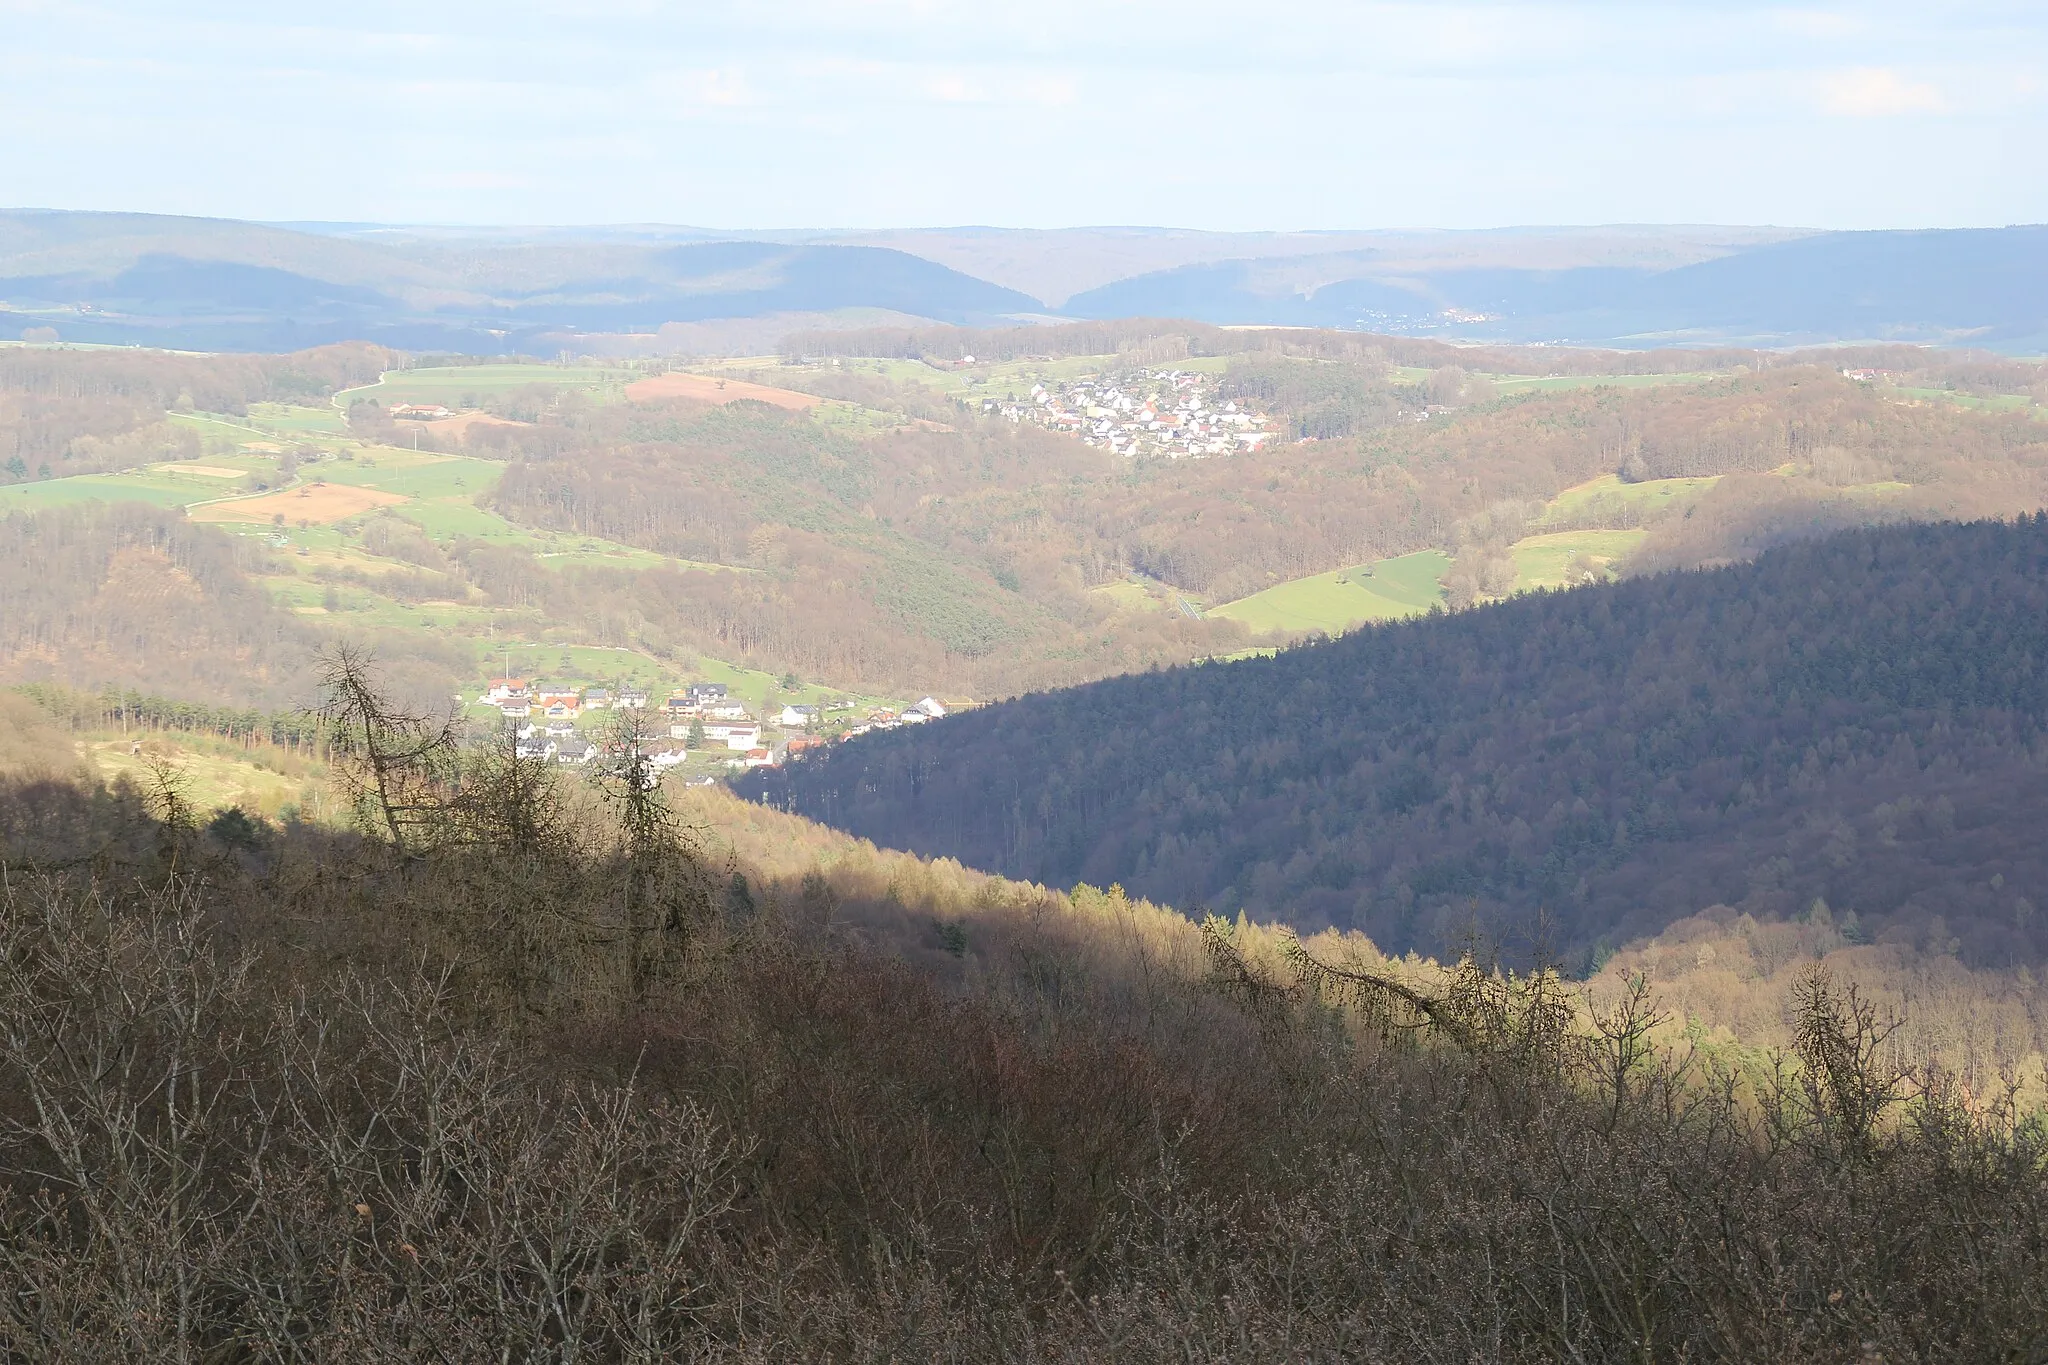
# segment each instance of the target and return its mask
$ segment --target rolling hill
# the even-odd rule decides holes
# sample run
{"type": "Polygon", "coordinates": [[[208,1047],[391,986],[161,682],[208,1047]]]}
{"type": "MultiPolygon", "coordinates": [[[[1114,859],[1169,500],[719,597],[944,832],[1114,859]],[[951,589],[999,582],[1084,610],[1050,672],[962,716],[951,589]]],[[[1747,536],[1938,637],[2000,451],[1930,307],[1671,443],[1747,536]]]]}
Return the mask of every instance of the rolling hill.
{"type": "Polygon", "coordinates": [[[891,320],[977,324],[1006,319],[1175,317],[1221,324],[1334,328],[1511,342],[1568,340],[1643,348],[1681,338],[1713,343],[1778,345],[1882,339],[2036,349],[2048,334],[2048,228],[1819,234],[1772,228],[1632,227],[1524,228],[1466,232],[1199,233],[1165,229],[814,231],[723,232],[663,226],[441,229],[350,224],[271,225],[147,215],[0,211],[0,328],[52,328],[66,341],[277,351],[357,338],[413,349],[493,354],[614,346],[617,354],[759,343],[759,327],[691,332],[707,323],[773,320],[781,332],[891,320]]]}
{"type": "Polygon", "coordinates": [[[888,315],[967,323],[1041,311],[1037,300],[910,254],[880,246],[732,241],[643,242],[372,240],[217,220],[15,211],[0,214],[0,327],[17,332],[51,328],[60,340],[209,349],[282,351],[346,340],[473,353],[556,353],[558,337],[583,333],[652,334],[665,324],[778,316],[888,315]]]}
{"type": "Polygon", "coordinates": [[[1832,339],[1884,339],[1945,343],[1964,340],[2014,351],[2038,347],[2048,335],[2048,227],[1977,230],[1827,233],[1755,245],[1669,268],[1603,265],[1539,268],[1386,260],[1370,251],[1194,264],[1113,282],[1068,298],[1063,311],[1084,318],[1173,316],[1220,324],[1346,327],[1515,341],[1562,339],[1592,343],[1684,340],[1733,344],[1803,344],[1832,339]]]}

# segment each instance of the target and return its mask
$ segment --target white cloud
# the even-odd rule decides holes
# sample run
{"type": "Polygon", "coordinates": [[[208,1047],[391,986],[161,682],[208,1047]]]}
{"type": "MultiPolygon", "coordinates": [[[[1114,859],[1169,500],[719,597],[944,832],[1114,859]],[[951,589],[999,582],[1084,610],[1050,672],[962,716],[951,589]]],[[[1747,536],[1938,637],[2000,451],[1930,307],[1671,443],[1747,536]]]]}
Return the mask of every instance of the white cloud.
{"type": "Polygon", "coordinates": [[[1829,74],[1821,79],[1819,89],[1821,107],[1828,113],[1840,116],[1866,118],[1925,112],[1944,112],[1948,104],[1938,89],[1930,84],[1909,82],[1892,68],[1865,67],[1829,74]]]}
{"type": "Polygon", "coordinates": [[[958,73],[949,72],[936,75],[925,84],[927,93],[941,102],[954,103],[981,103],[988,99],[987,92],[980,86],[958,73]]]}
{"type": "Polygon", "coordinates": [[[1824,10],[1781,10],[1772,15],[1773,24],[1781,30],[1804,38],[1826,40],[1849,38],[1865,31],[1868,25],[1860,16],[1824,10]]]}

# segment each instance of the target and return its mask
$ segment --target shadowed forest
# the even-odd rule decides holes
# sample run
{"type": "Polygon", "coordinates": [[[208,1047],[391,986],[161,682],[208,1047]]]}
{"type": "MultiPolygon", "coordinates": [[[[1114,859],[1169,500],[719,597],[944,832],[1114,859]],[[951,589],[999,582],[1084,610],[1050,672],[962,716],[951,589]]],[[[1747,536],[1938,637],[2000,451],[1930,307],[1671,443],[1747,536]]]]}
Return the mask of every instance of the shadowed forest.
{"type": "Polygon", "coordinates": [[[1116,881],[1159,901],[1360,930],[1393,949],[1446,953],[1475,921],[1502,933],[1544,911],[1562,944],[1589,957],[1717,903],[1784,920],[1820,901],[1854,915],[1854,933],[1944,950],[1985,965],[2040,961],[2048,951],[2040,854],[2048,644],[2048,518],[1854,531],[1773,551],[1751,564],[1707,573],[1667,573],[1382,626],[1268,658],[1155,672],[1022,699],[920,730],[868,736],[777,773],[749,775],[743,789],[763,800],[883,843],[1051,884],[1116,881]]]}

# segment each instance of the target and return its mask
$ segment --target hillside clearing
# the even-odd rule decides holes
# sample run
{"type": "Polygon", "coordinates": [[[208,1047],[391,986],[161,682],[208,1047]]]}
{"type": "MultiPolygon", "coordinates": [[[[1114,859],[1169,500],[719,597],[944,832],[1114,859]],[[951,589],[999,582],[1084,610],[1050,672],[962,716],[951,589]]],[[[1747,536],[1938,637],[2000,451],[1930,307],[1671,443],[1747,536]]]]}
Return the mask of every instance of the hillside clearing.
{"type": "Polygon", "coordinates": [[[1554,522],[1578,515],[1595,514],[1603,508],[1627,505],[1645,515],[1661,511],[1676,503],[1690,501],[1712,490],[1723,477],[1717,475],[1646,480],[1632,483],[1623,481],[1617,474],[1609,473],[1567,489],[1553,498],[1545,510],[1543,521],[1554,522]]]}
{"type": "Polygon", "coordinates": [[[1583,557],[1599,573],[1607,573],[1641,543],[1647,534],[1643,529],[1569,531],[1534,535],[1515,543],[1510,552],[1517,571],[1514,592],[1569,586],[1577,580],[1572,566],[1583,557]]]}
{"type": "Polygon", "coordinates": [[[1296,633],[1314,631],[1336,633],[1363,622],[1390,620],[1421,614],[1442,599],[1441,578],[1451,564],[1447,555],[1431,550],[1293,580],[1209,610],[1205,615],[1239,621],[1254,631],[1296,633]]]}

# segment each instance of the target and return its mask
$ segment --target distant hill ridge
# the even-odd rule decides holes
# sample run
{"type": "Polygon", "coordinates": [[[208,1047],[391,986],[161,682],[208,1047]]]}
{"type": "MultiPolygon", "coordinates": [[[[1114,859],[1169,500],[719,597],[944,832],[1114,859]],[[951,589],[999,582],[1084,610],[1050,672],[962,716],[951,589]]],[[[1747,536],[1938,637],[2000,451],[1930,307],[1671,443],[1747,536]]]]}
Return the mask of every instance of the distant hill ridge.
{"type": "Polygon", "coordinates": [[[1542,912],[1578,951],[1631,940],[1718,902],[1767,918],[1797,915],[1816,899],[1858,912],[1868,933],[1924,936],[1937,915],[1968,960],[2002,963],[2048,955],[2048,853],[2038,840],[2048,803],[2048,514],[2016,521],[1861,530],[1771,552],[1752,564],[1518,598],[1494,607],[1376,627],[1270,658],[1172,669],[1026,697],[918,730],[865,737],[779,773],[748,778],[749,794],[880,843],[1048,884],[1119,883],[1162,902],[1364,930],[1384,947],[1444,951],[1476,920],[1504,932],[1542,912]]]}
{"type": "Polygon", "coordinates": [[[1317,326],[1466,340],[1785,345],[1867,339],[1977,345],[2022,352],[2048,345],[2048,227],[1815,234],[1774,228],[1624,227],[1504,229],[1480,232],[1203,233],[1164,229],[719,232],[689,227],[426,228],[344,224],[271,225],[162,215],[0,210],[0,335],[53,327],[63,340],[238,350],[285,350],[353,338],[414,349],[552,355],[584,336],[652,335],[664,324],[789,317],[791,327],[874,323],[880,315],[976,326],[1055,315],[1090,320],[1164,316],[1229,325],[1317,326]]]}
{"type": "Polygon", "coordinates": [[[1666,270],[1601,265],[1559,269],[1451,266],[1419,269],[1364,253],[1206,263],[1129,278],[1076,295],[1063,308],[1077,317],[1173,316],[1220,324],[1275,324],[1460,335],[1494,340],[1683,341],[1773,345],[1847,339],[1967,342],[2010,349],[2037,346],[2048,336],[2048,226],[1977,230],[1830,233],[1756,246],[1666,270]]]}

